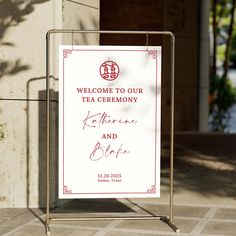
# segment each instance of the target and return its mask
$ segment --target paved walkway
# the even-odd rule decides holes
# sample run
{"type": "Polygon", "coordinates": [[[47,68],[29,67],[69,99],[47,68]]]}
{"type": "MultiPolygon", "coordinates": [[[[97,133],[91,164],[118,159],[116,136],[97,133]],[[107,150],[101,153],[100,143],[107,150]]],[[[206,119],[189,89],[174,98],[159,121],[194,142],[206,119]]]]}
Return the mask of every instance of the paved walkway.
{"type": "MultiPolygon", "coordinates": [[[[55,223],[51,224],[51,236],[61,236],[87,236],[91,235],[96,236],[140,236],[163,235],[177,235],[166,224],[159,220],[111,220],[109,221],[82,221],[78,222],[74,221],[59,223],[55,223]]],[[[180,229],[179,236],[186,235],[196,236],[198,235],[213,236],[236,235],[236,208],[232,207],[223,208],[214,206],[210,207],[204,207],[192,205],[177,205],[175,208],[175,219],[174,221],[180,229]]],[[[41,220],[45,218],[45,214],[39,210],[35,209],[28,210],[26,209],[4,209],[0,210],[1,216],[0,234],[3,236],[40,236],[45,234],[45,230],[41,220]]],[[[126,200],[119,202],[115,200],[108,200],[107,205],[112,206],[112,210],[117,211],[114,213],[95,214],[102,216],[134,216],[147,215],[146,210],[158,215],[165,215],[168,209],[167,205],[150,203],[139,201],[134,204],[126,200]],[[118,208],[126,211],[124,212],[117,212],[118,208]]],[[[60,212],[70,211],[79,207],[79,201],[74,201],[69,205],[60,209],[60,212]]],[[[89,201],[86,204],[84,201],[83,205],[88,205],[96,207],[96,204],[106,205],[106,200],[101,204],[101,202],[89,201]]],[[[80,216],[90,216],[94,214],[80,213],[80,216]]],[[[74,217],[79,215],[71,213],[68,217],[74,217]]]]}
{"type": "MultiPolygon", "coordinates": [[[[236,142],[236,135],[218,134],[203,134],[185,133],[183,134],[177,134],[175,138],[177,144],[175,147],[175,163],[174,222],[180,229],[180,236],[185,235],[196,236],[200,235],[211,236],[216,236],[236,235],[236,142]]],[[[161,199],[118,199],[76,200],[72,201],[65,205],[59,208],[54,210],[53,214],[59,214],[64,217],[95,216],[137,216],[150,214],[159,215],[168,215],[168,201],[169,197],[168,188],[168,170],[169,166],[168,149],[168,145],[163,140],[162,144],[163,148],[162,152],[161,199]]],[[[169,226],[159,220],[111,220],[107,221],[74,221],[55,223],[51,224],[51,236],[86,236],[90,235],[97,236],[129,236],[176,235],[169,226]]],[[[42,222],[45,217],[45,213],[38,209],[0,209],[0,236],[38,236],[45,235],[45,230],[42,222]]]]}

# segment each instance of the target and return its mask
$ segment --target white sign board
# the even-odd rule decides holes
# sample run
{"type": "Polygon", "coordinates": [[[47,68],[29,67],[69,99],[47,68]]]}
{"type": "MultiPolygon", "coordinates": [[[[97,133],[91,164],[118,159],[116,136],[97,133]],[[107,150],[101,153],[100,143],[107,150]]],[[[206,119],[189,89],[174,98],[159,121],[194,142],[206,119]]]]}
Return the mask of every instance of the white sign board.
{"type": "Polygon", "coordinates": [[[134,197],[160,197],[160,128],[161,106],[161,47],[111,46],[72,46],[60,46],[59,111],[59,198],[111,198],[134,197]]]}

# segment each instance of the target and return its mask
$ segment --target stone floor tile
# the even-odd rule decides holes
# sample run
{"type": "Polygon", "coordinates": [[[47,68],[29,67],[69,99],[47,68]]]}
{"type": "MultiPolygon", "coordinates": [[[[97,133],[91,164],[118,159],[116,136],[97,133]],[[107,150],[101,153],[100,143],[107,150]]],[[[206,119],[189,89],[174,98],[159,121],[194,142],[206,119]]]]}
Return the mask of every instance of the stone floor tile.
{"type": "MultiPolygon", "coordinates": [[[[128,221],[124,221],[116,227],[116,228],[140,230],[152,230],[169,232],[173,232],[173,231],[168,225],[163,222],[159,220],[138,220],[140,221],[132,220],[126,220],[128,221]]],[[[173,222],[177,225],[176,226],[180,228],[181,232],[188,233],[192,231],[192,230],[198,222],[199,221],[185,220],[176,220],[173,222]]]]}
{"type": "MultiPolygon", "coordinates": [[[[204,216],[210,208],[204,207],[197,207],[179,206],[174,206],[174,216],[191,217],[195,217],[200,218],[204,216]]],[[[169,215],[169,206],[163,205],[157,205],[148,204],[144,205],[141,205],[142,208],[156,215],[169,215]]]]}
{"type": "Polygon", "coordinates": [[[138,233],[139,234],[131,233],[127,233],[121,232],[123,233],[119,232],[110,232],[105,235],[107,236],[153,236],[153,234],[149,234],[143,233],[145,234],[141,233],[142,234],[138,233]]]}
{"type": "Polygon", "coordinates": [[[0,228],[0,235],[3,235],[14,229],[12,226],[7,226],[9,225],[5,226],[7,225],[1,225],[0,228]]]}
{"type": "Polygon", "coordinates": [[[65,225],[81,226],[99,227],[104,227],[113,221],[102,221],[98,220],[100,221],[65,221],[67,222],[63,221],[60,221],[54,222],[51,224],[52,226],[55,225],[63,225],[67,224],[65,225]]]}
{"type": "Polygon", "coordinates": [[[35,220],[37,221],[37,217],[41,217],[43,214],[43,213],[40,209],[36,209],[16,208],[15,209],[11,208],[0,209],[0,235],[2,235],[8,232],[13,230],[18,227],[27,223],[30,221],[35,220]]]}
{"type": "MultiPolygon", "coordinates": [[[[85,230],[77,229],[69,229],[57,228],[51,227],[51,236],[90,236],[94,235],[96,231],[85,230]]],[[[44,236],[45,234],[45,228],[34,225],[29,225],[31,226],[27,226],[20,230],[10,235],[13,236],[44,236]]]]}
{"type": "Polygon", "coordinates": [[[209,222],[202,232],[200,233],[209,234],[213,234],[222,236],[223,235],[236,235],[236,223],[229,223],[213,222],[209,222]]]}
{"type": "Polygon", "coordinates": [[[192,217],[198,217],[200,218],[204,216],[210,209],[211,208],[205,207],[201,207],[185,206],[174,206],[174,207],[173,211],[175,216],[192,217]]]}
{"type": "Polygon", "coordinates": [[[217,213],[214,215],[214,219],[222,219],[226,220],[224,219],[236,220],[236,209],[227,209],[223,208],[225,209],[218,209],[217,213]]]}

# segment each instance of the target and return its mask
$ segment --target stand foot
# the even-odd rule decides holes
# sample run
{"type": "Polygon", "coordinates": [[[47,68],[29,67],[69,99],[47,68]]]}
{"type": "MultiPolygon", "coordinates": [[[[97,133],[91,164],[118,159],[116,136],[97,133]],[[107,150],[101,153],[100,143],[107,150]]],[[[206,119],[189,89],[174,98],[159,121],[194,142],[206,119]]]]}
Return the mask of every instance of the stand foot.
{"type": "Polygon", "coordinates": [[[51,235],[49,225],[47,225],[45,226],[46,230],[46,236],[50,236],[51,235]]]}
{"type": "Polygon", "coordinates": [[[167,217],[162,217],[161,220],[162,221],[170,226],[173,230],[174,231],[177,233],[181,232],[180,231],[180,229],[167,217]]]}

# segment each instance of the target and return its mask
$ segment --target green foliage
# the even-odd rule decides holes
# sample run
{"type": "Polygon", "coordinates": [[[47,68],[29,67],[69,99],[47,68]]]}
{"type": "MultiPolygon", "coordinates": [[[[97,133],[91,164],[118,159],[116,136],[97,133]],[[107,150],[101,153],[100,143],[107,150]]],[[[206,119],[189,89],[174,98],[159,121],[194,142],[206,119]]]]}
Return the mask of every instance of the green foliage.
{"type": "Polygon", "coordinates": [[[231,62],[233,67],[236,67],[236,28],[234,28],[234,32],[232,38],[231,46],[230,59],[231,62]]]}
{"type": "Polygon", "coordinates": [[[217,59],[222,62],[224,61],[225,51],[226,47],[225,44],[221,44],[223,45],[219,45],[217,48],[217,59]]]}
{"type": "Polygon", "coordinates": [[[224,131],[227,129],[228,123],[230,117],[229,110],[236,101],[236,88],[233,87],[230,80],[227,77],[228,69],[230,64],[229,59],[233,65],[236,66],[236,28],[232,26],[234,26],[234,22],[235,0],[212,0],[211,8],[210,23],[212,28],[213,44],[213,53],[212,57],[213,61],[211,69],[210,84],[210,94],[209,98],[210,106],[210,129],[214,131],[224,131]],[[219,64],[223,65],[223,77],[218,77],[216,68],[217,64],[216,62],[222,62],[219,64]]]}
{"type": "Polygon", "coordinates": [[[231,81],[227,79],[225,80],[222,78],[220,78],[219,83],[219,85],[217,93],[216,101],[215,101],[219,109],[219,110],[227,112],[230,107],[235,103],[236,99],[236,89],[232,86],[231,81]]]}
{"type": "Polygon", "coordinates": [[[230,80],[226,78],[216,76],[210,79],[210,97],[211,95],[210,104],[210,113],[211,117],[210,124],[210,129],[213,131],[225,131],[228,125],[229,117],[230,119],[229,110],[231,107],[236,101],[236,88],[232,86],[232,84],[230,80]]]}

